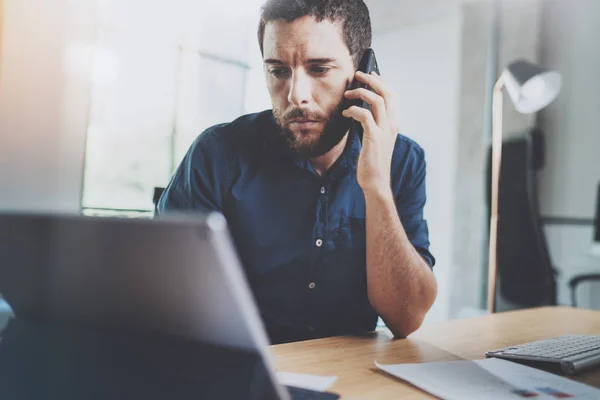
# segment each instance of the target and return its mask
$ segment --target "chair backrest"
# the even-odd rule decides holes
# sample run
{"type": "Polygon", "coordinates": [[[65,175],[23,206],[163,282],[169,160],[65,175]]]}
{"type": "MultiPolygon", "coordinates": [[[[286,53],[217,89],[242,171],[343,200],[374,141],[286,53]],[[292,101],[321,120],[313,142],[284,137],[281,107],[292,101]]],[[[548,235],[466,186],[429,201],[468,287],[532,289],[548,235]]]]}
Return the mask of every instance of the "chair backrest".
{"type": "Polygon", "coordinates": [[[157,212],[157,208],[158,202],[163,193],[165,189],[166,188],[160,187],[154,187],[153,195],[153,199],[154,209],[155,215],[157,212]]]}
{"type": "MultiPolygon", "coordinates": [[[[543,150],[540,132],[531,132],[505,140],[503,144],[503,148],[499,194],[498,247],[498,271],[500,292],[503,298],[521,307],[531,307],[545,305],[552,305],[556,303],[556,290],[555,273],[551,263],[546,241],[540,219],[535,175],[537,170],[543,164],[543,150]]],[[[488,173],[488,189],[490,178],[488,173]]]]}

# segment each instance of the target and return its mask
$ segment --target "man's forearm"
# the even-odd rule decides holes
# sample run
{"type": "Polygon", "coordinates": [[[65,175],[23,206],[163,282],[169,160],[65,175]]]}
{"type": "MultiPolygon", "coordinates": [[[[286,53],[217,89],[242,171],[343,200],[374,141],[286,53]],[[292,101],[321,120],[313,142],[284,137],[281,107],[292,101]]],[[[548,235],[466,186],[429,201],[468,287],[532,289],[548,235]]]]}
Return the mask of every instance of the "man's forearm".
{"type": "Polygon", "coordinates": [[[437,289],[435,278],[430,268],[410,242],[400,221],[391,190],[375,193],[365,193],[366,207],[366,234],[367,280],[368,296],[371,304],[382,318],[395,336],[405,337],[416,330],[421,325],[425,315],[435,300],[437,289]]]}

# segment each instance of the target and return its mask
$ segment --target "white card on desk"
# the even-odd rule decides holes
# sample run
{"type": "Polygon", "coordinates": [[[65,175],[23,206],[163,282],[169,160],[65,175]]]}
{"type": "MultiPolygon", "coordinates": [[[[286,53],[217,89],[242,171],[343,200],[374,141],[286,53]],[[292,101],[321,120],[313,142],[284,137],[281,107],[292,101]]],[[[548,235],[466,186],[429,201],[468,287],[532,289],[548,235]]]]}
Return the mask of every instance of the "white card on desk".
{"type": "Polygon", "coordinates": [[[382,365],[375,362],[378,368],[390,374],[406,381],[434,395],[448,400],[481,399],[532,399],[536,400],[549,399],[587,399],[591,400],[600,399],[600,390],[595,388],[560,376],[505,360],[493,358],[471,361],[454,361],[411,364],[382,365]]]}
{"type": "Polygon", "coordinates": [[[279,382],[284,385],[297,387],[305,389],[323,392],[331,387],[338,378],[335,376],[321,376],[283,372],[277,372],[276,375],[279,382]]]}

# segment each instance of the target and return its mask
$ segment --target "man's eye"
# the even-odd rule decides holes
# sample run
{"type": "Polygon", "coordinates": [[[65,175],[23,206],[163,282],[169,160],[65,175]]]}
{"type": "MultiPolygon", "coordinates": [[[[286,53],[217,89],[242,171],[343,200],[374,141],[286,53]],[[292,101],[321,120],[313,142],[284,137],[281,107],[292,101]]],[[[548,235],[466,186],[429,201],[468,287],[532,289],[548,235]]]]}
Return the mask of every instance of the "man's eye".
{"type": "Polygon", "coordinates": [[[312,66],[311,69],[312,72],[318,75],[323,75],[330,71],[331,68],[320,66],[312,66]]]}
{"type": "Polygon", "coordinates": [[[277,78],[285,77],[287,75],[288,71],[287,69],[279,68],[274,68],[269,71],[271,75],[277,78]]]}

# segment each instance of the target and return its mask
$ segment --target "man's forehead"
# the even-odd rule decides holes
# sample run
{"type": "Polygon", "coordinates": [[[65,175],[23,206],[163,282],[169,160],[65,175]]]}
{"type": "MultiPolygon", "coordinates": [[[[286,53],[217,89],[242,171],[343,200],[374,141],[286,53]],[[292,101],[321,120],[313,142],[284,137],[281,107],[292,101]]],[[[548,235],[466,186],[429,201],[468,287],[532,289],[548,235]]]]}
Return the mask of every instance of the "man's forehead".
{"type": "Polygon", "coordinates": [[[306,16],[290,22],[281,19],[268,23],[265,28],[264,41],[263,46],[265,59],[314,58],[332,58],[337,59],[349,56],[349,51],[342,37],[342,30],[340,24],[327,20],[317,21],[313,16],[306,16]]]}

